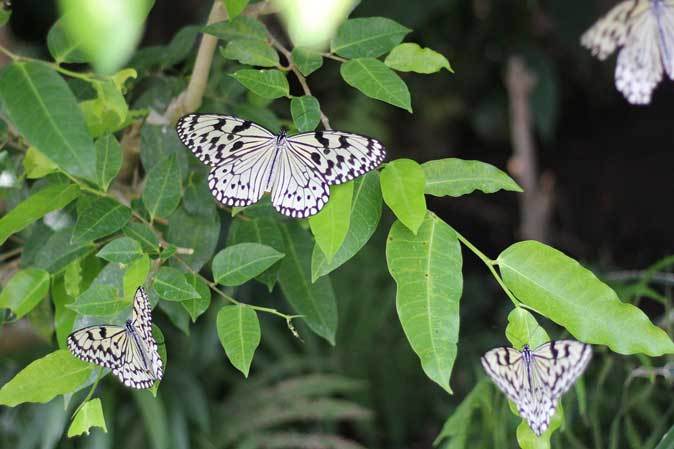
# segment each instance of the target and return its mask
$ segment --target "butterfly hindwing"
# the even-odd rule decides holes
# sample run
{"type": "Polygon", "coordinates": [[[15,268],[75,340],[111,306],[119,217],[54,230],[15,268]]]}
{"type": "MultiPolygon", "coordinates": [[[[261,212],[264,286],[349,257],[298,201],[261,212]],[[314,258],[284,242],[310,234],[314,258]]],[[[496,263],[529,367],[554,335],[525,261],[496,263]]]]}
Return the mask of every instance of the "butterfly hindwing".
{"type": "Polygon", "coordinates": [[[523,372],[524,366],[521,353],[513,348],[505,347],[501,347],[490,350],[481,358],[481,362],[488,375],[493,379],[496,384],[506,395],[511,400],[517,404],[524,386],[523,372]]]}
{"type": "Polygon", "coordinates": [[[158,352],[157,345],[152,333],[151,305],[147,295],[142,287],[138,287],[135,294],[132,321],[133,328],[137,333],[145,349],[145,355],[148,360],[144,362],[145,367],[152,371],[155,379],[161,379],[163,375],[162,362],[158,352]]]}

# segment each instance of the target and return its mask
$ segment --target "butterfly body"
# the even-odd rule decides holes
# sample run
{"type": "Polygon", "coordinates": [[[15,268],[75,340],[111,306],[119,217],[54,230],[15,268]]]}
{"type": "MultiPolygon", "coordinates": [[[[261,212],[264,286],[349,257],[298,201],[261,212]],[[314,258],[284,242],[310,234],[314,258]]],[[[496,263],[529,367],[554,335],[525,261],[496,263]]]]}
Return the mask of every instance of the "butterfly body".
{"type": "Polygon", "coordinates": [[[674,0],[625,0],[613,8],[584,34],[581,39],[582,45],[590,49],[593,55],[603,60],[619,48],[615,74],[616,87],[631,104],[648,104],[651,100],[652,92],[663,77],[663,71],[674,81],[674,0]]]}
{"type": "Polygon", "coordinates": [[[113,325],[95,325],[76,330],[67,337],[67,345],[70,351],[78,358],[108,368],[127,386],[135,388],[148,388],[156,381],[161,379],[163,375],[162,361],[158,354],[156,342],[152,335],[151,312],[148,297],[140,286],[135,293],[132,318],[126,321],[123,326],[113,325]]]}
{"type": "Polygon", "coordinates": [[[521,351],[508,347],[501,347],[490,350],[480,360],[486,372],[496,384],[516,406],[521,417],[526,419],[531,429],[539,436],[548,428],[550,418],[554,415],[559,398],[565,393],[585,369],[591,358],[592,351],[589,345],[571,340],[559,340],[546,343],[533,350],[526,344],[521,351]]]}
{"type": "Polygon", "coordinates": [[[232,116],[213,114],[190,114],[179,119],[176,127],[179,138],[202,162],[211,167],[208,179],[208,185],[214,197],[222,204],[241,207],[255,203],[268,191],[271,195],[272,205],[281,213],[290,217],[303,218],[316,214],[329,200],[329,186],[349,181],[375,168],[384,160],[385,151],[381,143],[372,138],[338,131],[316,131],[289,136],[284,129],[277,135],[250,121],[232,116]]]}

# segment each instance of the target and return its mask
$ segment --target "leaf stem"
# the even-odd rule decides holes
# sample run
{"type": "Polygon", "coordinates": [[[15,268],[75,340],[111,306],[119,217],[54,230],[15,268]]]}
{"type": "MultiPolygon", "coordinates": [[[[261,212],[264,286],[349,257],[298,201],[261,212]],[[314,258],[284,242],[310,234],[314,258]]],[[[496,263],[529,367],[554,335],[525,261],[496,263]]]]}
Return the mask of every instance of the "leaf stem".
{"type": "Polygon", "coordinates": [[[461,234],[456,230],[454,231],[459,241],[463,244],[482,260],[503,290],[516,307],[521,307],[522,305],[520,301],[515,298],[515,297],[505,284],[501,277],[493,266],[497,265],[496,261],[490,259],[461,234]]]}
{"type": "Polygon", "coordinates": [[[321,53],[321,57],[322,56],[326,58],[341,62],[343,63],[348,61],[348,59],[343,58],[336,55],[332,53],[326,53],[328,52],[324,53],[321,53]]]}
{"type": "Polygon", "coordinates": [[[84,399],[75,410],[72,415],[73,418],[85,404],[90,400],[101,378],[101,374],[102,368],[98,367],[97,370],[97,374],[96,378],[89,391],[87,395],[84,399]]]}

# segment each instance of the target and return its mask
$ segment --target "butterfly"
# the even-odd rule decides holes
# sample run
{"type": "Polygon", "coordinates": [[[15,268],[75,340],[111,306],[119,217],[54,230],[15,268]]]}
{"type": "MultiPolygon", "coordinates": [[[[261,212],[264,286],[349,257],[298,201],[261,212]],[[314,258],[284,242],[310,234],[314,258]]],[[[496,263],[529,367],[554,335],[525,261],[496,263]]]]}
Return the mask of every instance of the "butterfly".
{"type": "Polygon", "coordinates": [[[592,54],[601,60],[605,59],[619,47],[623,47],[618,54],[615,76],[616,87],[631,104],[650,104],[652,92],[663,77],[663,70],[674,81],[674,0],[627,0],[618,4],[581,36],[581,44],[591,50],[592,54]]]}
{"type": "Polygon", "coordinates": [[[155,381],[161,380],[163,373],[162,362],[158,353],[156,341],[152,335],[151,310],[147,295],[141,286],[137,288],[134,299],[132,318],[126,321],[125,326],[111,325],[95,325],[76,330],[67,337],[67,345],[70,351],[78,358],[108,368],[127,386],[140,389],[152,386],[155,381]]]}
{"type": "Polygon", "coordinates": [[[588,365],[592,354],[591,346],[577,341],[569,340],[549,341],[533,350],[526,344],[521,351],[508,347],[495,348],[487,352],[480,360],[486,372],[496,384],[516,406],[521,417],[527,420],[530,427],[538,437],[548,428],[550,418],[554,415],[560,396],[567,391],[588,365]]]}
{"type": "Polygon", "coordinates": [[[329,199],[329,186],[346,182],[376,168],[385,158],[385,149],[379,141],[368,137],[339,131],[317,131],[288,136],[284,130],[278,135],[250,121],[232,116],[212,114],[189,114],[179,119],[176,127],[179,138],[201,161],[211,167],[207,183],[213,195],[220,203],[230,206],[248,206],[258,201],[265,192],[270,192],[272,204],[277,211],[289,217],[304,218],[318,213],[329,199]]]}

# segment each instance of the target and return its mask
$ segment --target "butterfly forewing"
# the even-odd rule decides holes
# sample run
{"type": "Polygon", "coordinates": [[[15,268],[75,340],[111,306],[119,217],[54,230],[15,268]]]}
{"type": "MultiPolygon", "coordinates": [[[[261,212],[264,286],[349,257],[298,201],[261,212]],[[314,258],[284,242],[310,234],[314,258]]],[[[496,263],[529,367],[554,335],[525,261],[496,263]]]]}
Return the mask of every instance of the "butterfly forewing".
{"type": "Polygon", "coordinates": [[[591,50],[592,54],[601,60],[605,59],[619,47],[625,45],[628,36],[631,30],[632,19],[639,16],[648,10],[650,0],[627,0],[621,2],[600,19],[589,29],[581,36],[581,44],[591,50]]]}
{"type": "Polygon", "coordinates": [[[554,415],[559,397],[570,388],[587,366],[591,357],[591,346],[572,340],[560,340],[543,344],[532,351],[525,347],[523,352],[510,348],[496,348],[486,353],[482,358],[482,364],[488,374],[496,384],[517,407],[519,413],[528,423],[535,434],[540,435],[548,428],[550,418],[554,415]]]}
{"type": "Polygon", "coordinates": [[[70,334],[67,339],[67,345],[70,351],[77,357],[85,361],[97,364],[107,368],[113,369],[123,364],[123,350],[126,344],[127,336],[126,330],[124,326],[102,325],[84,327],[70,334]]]}
{"type": "Polygon", "coordinates": [[[143,344],[147,361],[143,363],[154,375],[155,379],[161,379],[163,375],[162,362],[157,349],[157,345],[152,333],[151,305],[148,297],[143,288],[139,287],[135,294],[132,321],[133,327],[136,331],[139,337],[140,342],[143,344]]]}

